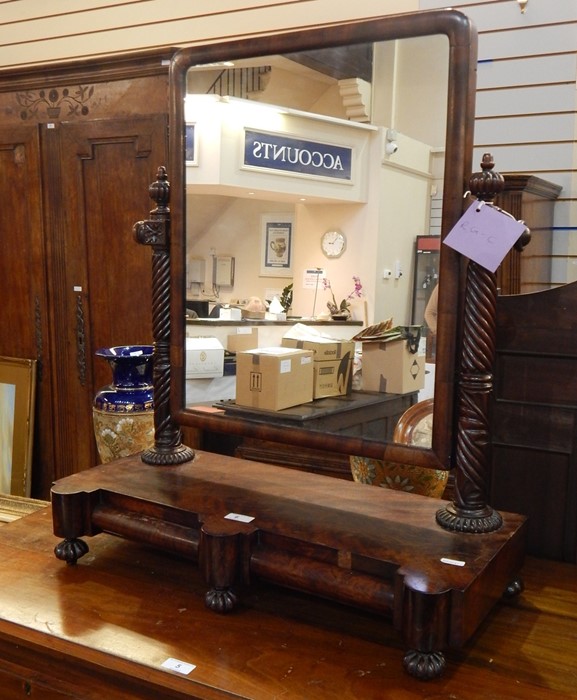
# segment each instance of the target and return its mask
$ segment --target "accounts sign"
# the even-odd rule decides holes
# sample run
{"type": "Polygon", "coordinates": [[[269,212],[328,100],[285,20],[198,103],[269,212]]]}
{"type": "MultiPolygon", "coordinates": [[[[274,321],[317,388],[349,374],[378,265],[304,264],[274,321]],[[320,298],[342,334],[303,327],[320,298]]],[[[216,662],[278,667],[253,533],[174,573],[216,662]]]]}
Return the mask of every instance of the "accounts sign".
{"type": "Polygon", "coordinates": [[[289,173],[350,181],[351,177],[352,148],[343,146],[305,140],[281,135],[249,130],[245,130],[244,165],[289,173]]]}

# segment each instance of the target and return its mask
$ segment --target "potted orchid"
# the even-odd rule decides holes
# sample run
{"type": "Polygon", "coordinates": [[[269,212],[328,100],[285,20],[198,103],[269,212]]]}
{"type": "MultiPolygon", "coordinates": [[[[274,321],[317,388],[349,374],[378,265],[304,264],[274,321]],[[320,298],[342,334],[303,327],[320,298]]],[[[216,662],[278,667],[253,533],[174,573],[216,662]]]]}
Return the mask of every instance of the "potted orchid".
{"type": "Polygon", "coordinates": [[[353,276],[354,287],[347,297],[343,298],[338,305],[329,279],[323,278],[323,289],[326,291],[330,291],[332,300],[327,302],[327,308],[328,308],[332,318],[345,319],[350,318],[350,302],[355,298],[359,298],[363,296],[362,285],[360,278],[357,276],[353,276]]]}

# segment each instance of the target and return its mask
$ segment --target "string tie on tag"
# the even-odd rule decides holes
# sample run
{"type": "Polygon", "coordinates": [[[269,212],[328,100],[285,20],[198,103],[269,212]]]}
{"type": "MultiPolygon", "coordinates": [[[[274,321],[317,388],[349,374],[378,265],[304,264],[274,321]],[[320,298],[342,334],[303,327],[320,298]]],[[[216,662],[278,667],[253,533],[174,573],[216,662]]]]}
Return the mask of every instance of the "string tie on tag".
{"type": "Polygon", "coordinates": [[[479,212],[482,206],[486,204],[496,211],[514,220],[521,224],[524,224],[524,221],[520,219],[516,219],[514,215],[491,202],[486,202],[481,199],[475,211],[479,212]]]}

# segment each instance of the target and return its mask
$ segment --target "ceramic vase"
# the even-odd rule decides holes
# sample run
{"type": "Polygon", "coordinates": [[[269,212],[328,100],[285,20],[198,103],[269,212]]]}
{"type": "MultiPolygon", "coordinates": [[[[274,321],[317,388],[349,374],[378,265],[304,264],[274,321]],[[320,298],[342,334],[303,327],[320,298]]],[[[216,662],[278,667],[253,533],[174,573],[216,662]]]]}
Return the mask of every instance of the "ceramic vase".
{"type": "Polygon", "coordinates": [[[102,388],[96,393],[93,404],[93,416],[95,437],[101,462],[105,463],[143,451],[154,445],[154,413],[152,377],[153,371],[153,345],[131,345],[99,349],[95,354],[109,363],[112,373],[112,383],[102,388]]]}

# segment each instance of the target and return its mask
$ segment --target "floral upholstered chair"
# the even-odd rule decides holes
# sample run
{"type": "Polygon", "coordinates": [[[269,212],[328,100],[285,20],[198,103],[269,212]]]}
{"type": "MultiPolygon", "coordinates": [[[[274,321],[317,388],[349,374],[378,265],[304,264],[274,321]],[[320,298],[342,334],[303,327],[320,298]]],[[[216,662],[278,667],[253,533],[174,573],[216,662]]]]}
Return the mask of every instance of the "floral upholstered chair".
{"type": "MultiPolygon", "coordinates": [[[[350,456],[350,464],[353,477],[356,482],[418,494],[437,498],[441,498],[446,487],[449,471],[430,469],[418,466],[381,461],[377,459],[355,456],[350,456]]],[[[398,422],[394,432],[393,440],[400,443],[423,447],[431,447],[433,408],[433,399],[428,399],[412,406],[402,415],[398,422]]]]}

